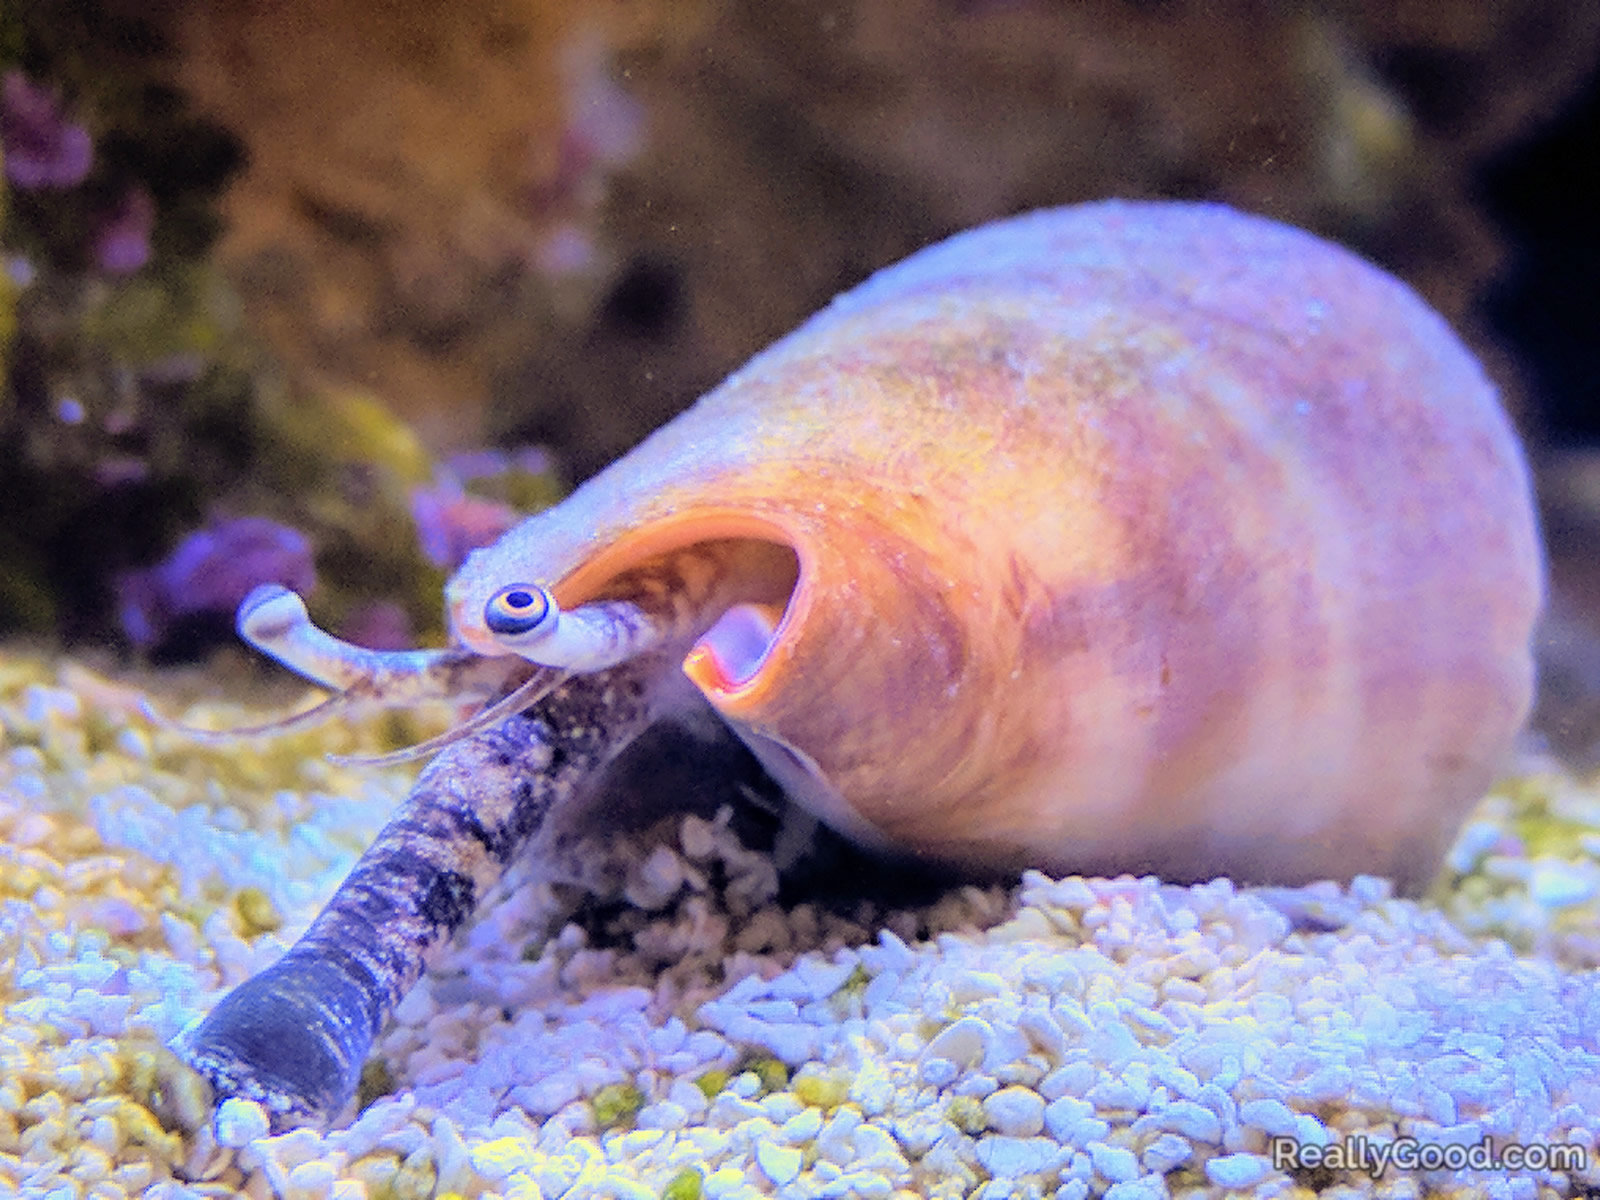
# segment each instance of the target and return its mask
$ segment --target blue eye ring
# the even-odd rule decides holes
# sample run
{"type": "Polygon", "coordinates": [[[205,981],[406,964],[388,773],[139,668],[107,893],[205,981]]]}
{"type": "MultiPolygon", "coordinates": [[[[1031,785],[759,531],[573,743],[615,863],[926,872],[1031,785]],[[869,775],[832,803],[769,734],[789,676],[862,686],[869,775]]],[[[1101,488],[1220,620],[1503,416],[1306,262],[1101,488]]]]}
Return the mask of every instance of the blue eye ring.
{"type": "Polygon", "coordinates": [[[505,636],[522,635],[534,630],[545,621],[555,607],[545,589],[534,584],[514,584],[500,589],[492,595],[485,605],[483,617],[486,627],[494,634],[505,636]]]}

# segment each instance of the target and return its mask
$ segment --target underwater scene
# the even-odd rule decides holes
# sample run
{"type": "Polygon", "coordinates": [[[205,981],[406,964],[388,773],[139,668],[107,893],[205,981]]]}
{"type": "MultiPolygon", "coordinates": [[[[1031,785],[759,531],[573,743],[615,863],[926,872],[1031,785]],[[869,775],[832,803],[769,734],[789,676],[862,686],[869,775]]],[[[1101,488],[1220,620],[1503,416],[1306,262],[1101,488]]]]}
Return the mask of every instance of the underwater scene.
{"type": "Polygon", "coordinates": [[[512,0],[494,6],[11,0],[0,23],[0,1197],[303,1200],[1222,1200],[1561,1200],[1600,1197],[1600,337],[1600,7],[1572,0],[1306,0],[512,0]]]}

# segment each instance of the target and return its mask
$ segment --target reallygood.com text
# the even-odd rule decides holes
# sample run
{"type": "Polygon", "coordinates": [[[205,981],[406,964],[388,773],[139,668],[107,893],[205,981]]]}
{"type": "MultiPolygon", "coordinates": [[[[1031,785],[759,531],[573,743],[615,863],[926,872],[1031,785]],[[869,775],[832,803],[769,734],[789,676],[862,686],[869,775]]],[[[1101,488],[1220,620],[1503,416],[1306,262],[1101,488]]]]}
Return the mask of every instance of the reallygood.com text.
{"type": "Polygon", "coordinates": [[[1477,1143],[1447,1143],[1427,1141],[1408,1136],[1382,1140],[1355,1134],[1322,1146],[1285,1137],[1271,1138],[1268,1151],[1275,1170],[1321,1169],[1360,1171],[1377,1178],[1389,1170],[1476,1170],[1511,1173],[1553,1171],[1583,1171],[1588,1165],[1588,1148],[1580,1143],[1495,1143],[1487,1136],[1477,1143]]]}

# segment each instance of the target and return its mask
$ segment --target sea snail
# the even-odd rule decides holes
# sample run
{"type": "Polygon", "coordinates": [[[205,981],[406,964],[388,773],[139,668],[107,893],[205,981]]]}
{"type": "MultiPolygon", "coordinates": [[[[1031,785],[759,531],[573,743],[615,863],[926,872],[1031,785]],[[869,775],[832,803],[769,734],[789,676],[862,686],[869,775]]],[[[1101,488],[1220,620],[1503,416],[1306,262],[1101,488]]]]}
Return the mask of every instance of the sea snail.
{"type": "Polygon", "coordinates": [[[263,1099],[279,1125],[330,1118],[348,1098],[370,1039],[426,960],[535,831],[631,739],[673,706],[710,702],[800,804],[868,844],[990,871],[1020,868],[1286,883],[1379,872],[1414,890],[1428,879],[1462,814],[1488,784],[1530,706],[1531,630],[1542,599],[1542,562],[1525,460],[1489,382],[1443,321],[1402,284],[1346,251],[1294,229],[1211,205],[1113,202],[1032,213],[969,231],[912,256],[848,292],[569,497],[471,556],[447,588],[456,649],[378,655],[318,633],[292,592],[266,588],[241,607],[240,630],[259,647],[350,699],[396,702],[429,692],[498,696],[422,773],[411,796],[301,942],[281,962],[232,992],[188,1039],[185,1053],[224,1092],[263,1099]]]}

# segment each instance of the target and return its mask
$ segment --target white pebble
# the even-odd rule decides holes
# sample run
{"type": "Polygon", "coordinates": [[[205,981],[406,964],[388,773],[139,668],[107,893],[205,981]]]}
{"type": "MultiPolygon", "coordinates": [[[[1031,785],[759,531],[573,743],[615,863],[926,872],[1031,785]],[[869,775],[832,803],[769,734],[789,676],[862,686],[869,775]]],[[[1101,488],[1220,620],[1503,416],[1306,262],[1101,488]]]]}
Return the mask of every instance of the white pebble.
{"type": "Polygon", "coordinates": [[[269,1131],[269,1120],[263,1108],[254,1101],[231,1097],[219,1107],[215,1119],[215,1134],[218,1144],[223,1147],[240,1148],[257,1139],[265,1136],[269,1131]]]}
{"type": "Polygon", "coordinates": [[[393,1151],[402,1157],[408,1156],[422,1147],[426,1140],[426,1133],[414,1124],[407,1124],[386,1134],[376,1142],[376,1147],[393,1151]]]}
{"type": "Polygon", "coordinates": [[[709,1123],[718,1128],[731,1129],[745,1121],[763,1115],[760,1106],[735,1095],[730,1091],[724,1091],[718,1095],[711,1104],[707,1119],[709,1123]]]}
{"type": "Polygon", "coordinates": [[[1112,1183],[1131,1181],[1139,1176],[1140,1172],[1138,1160],[1132,1152],[1122,1147],[1113,1146],[1097,1141],[1088,1143],[1087,1150],[1095,1170],[1112,1183]]]}
{"type": "Polygon", "coordinates": [[[1213,1144],[1220,1144],[1222,1136],[1222,1124],[1216,1113],[1198,1102],[1187,1100],[1179,1100],[1171,1103],[1158,1114],[1164,1128],[1193,1140],[1213,1144]]]}
{"type": "Polygon", "coordinates": [[[1484,856],[1488,854],[1504,837],[1504,830],[1493,821],[1478,820],[1467,823],[1458,834],[1447,861],[1453,870],[1462,874],[1470,872],[1484,856]]]}
{"type": "Polygon", "coordinates": [[[1311,1105],[1332,1104],[1341,1102],[1348,1098],[1355,1079],[1353,1070],[1342,1063],[1329,1063],[1320,1067],[1295,1087],[1296,1094],[1311,1105]]]}
{"type": "Polygon", "coordinates": [[[1163,1174],[1189,1160],[1193,1154],[1193,1148],[1188,1142],[1174,1133],[1162,1132],[1146,1146],[1141,1156],[1141,1162],[1146,1169],[1158,1175],[1163,1174]]]}
{"type": "Polygon", "coordinates": [[[635,1124],[638,1129],[664,1130],[676,1130],[685,1128],[688,1123],[688,1114],[683,1106],[669,1100],[643,1106],[637,1115],[635,1124]]]}
{"type": "Polygon", "coordinates": [[[431,988],[422,984],[410,990],[394,1008],[394,1019],[398,1024],[418,1026],[426,1025],[437,1013],[437,1007],[433,1000],[431,988]]]}
{"type": "Polygon", "coordinates": [[[826,1194],[830,1196],[860,1197],[864,1200],[875,1200],[882,1197],[887,1197],[893,1192],[893,1182],[880,1173],[869,1171],[848,1171],[841,1174],[828,1188],[826,1194]]]}
{"type": "Polygon", "coordinates": [[[679,841],[683,854],[692,860],[703,861],[711,858],[716,848],[716,828],[711,822],[692,814],[685,817],[680,828],[679,841]]]}
{"type": "Polygon", "coordinates": [[[1165,1179],[1159,1174],[1147,1174],[1136,1179],[1117,1182],[1108,1187],[1104,1194],[1104,1200],[1165,1200],[1169,1193],[1165,1179]]]}
{"type": "Polygon", "coordinates": [[[485,1142],[472,1148],[470,1158],[473,1169],[490,1181],[496,1181],[507,1178],[529,1166],[537,1151],[532,1142],[526,1138],[508,1136],[485,1142]]]}
{"type": "Polygon", "coordinates": [[[989,1023],[977,1017],[967,1016],[957,1020],[938,1033],[928,1043],[924,1053],[929,1058],[943,1058],[959,1066],[973,1067],[982,1062],[994,1037],[993,1030],[989,1023]]]}
{"type": "Polygon", "coordinates": [[[860,1106],[867,1116],[876,1116],[885,1112],[894,1097],[894,1085],[885,1067],[877,1061],[869,1060],[863,1063],[851,1085],[850,1098],[860,1106]]]}
{"type": "Polygon", "coordinates": [[[1296,1133],[1296,1114],[1280,1101],[1272,1099],[1260,1099],[1246,1102],[1239,1107],[1239,1121],[1244,1125],[1261,1130],[1270,1136],[1290,1137],[1296,1133]]]}
{"type": "Polygon", "coordinates": [[[1067,1130],[1062,1140],[1067,1143],[1077,1147],[1087,1147],[1090,1143],[1104,1139],[1110,1132],[1109,1123],[1102,1119],[1094,1117],[1087,1117],[1080,1120],[1067,1130]]]}
{"type": "Polygon", "coordinates": [[[896,1120],[893,1125],[893,1133],[899,1145],[913,1158],[921,1158],[929,1152],[947,1127],[942,1118],[935,1112],[921,1111],[910,1113],[896,1120]]]}
{"type": "Polygon", "coordinates": [[[855,1166],[864,1169],[903,1171],[909,1168],[894,1137],[882,1126],[875,1124],[864,1124],[855,1128],[852,1139],[856,1153],[855,1166]]]}
{"type": "Polygon", "coordinates": [[[992,972],[966,970],[954,973],[949,982],[951,1001],[959,1005],[1002,995],[1007,989],[1006,981],[999,975],[992,972]]]}
{"type": "Polygon", "coordinates": [[[1215,1157],[1207,1161],[1205,1168],[1208,1179],[1218,1186],[1237,1189],[1251,1187],[1266,1178],[1271,1171],[1269,1159],[1261,1155],[1246,1153],[1236,1153],[1215,1157]]]}
{"type": "Polygon", "coordinates": [[[713,1200],[719,1200],[730,1195],[744,1183],[745,1179],[743,1171],[734,1167],[723,1167],[711,1173],[705,1180],[703,1186],[704,1195],[713,1200]]]}
{"type": "Polygon", "coordinates": [[[1045,1102],[1035,1091],[1019,1086],[1009,1086],[994,1093],[983,1100],[983,1110],[989,1126],[1001,1135],[1020,1138],[1032,1137],[1042,1132],[1044,1126],[1045,1102]]]}
{"type": "Polygon", "coordinates": [[[637,869],[637,876],[630,879],[624,893],[630,904],[647,911],[660,910],[676,893],[684,881],[683,864],[677,853],[666,846],[657,846],[637,869]]]}
{"type": "Polygon", "coordinates": [[[981,1099],[991,1094],[999,1088],[999,1082],[994,1076],[980,1071],[961,1077],[952,1090],[958,1095],[967,1096],[981,1099]]]}
{"type": "MultiPolygon", "coordinates": [[[[1072,1095],[1079,1097],[1096,1082],[1099,1075],[1098,1069],[1090,1062],[1078,1061],[1061,1066],[1041,1080],[1038,1090],[1048,1101],[1072,1095]]],[[[1061,1012],[1059,1004],[1056,1013],[1058,1020],[1061,1012]]]]}
{"type": "Polygon", "coordinates": [[[790,1182],[798,1176],[802,1161],[802,1153],[798,1149],[763,1140],[756,1148],[756,1159],[761,1169],[774,1184],[781,1186],[790,1182]]]}
{"type": "Polygon", "coordinates": [[[842,1107],[836,1110],[816,1139],[816,1145],[821,1156],[837,1164],[846,1165],[854,1160],[855,1154],[853,1135],[855,1131],[863,1122],[860,1112],[850,1108],[842,1107]]]}
{"type": "Polygon", "coordinates": [[[1579,864],[1556,860],[1546,859],[1536,863],[1527,884],[1530,897],[1542,907],[1548,909],[1569,907],[1585,903],[1594,897],[1600,886],[1600,875],[1591,864],[1579,864]]]}
{"type": "Polygon", "coordinates": [[[1083,1120],[1093,1116],[1094,1106],[1075,1096],[1063,1096],[1046,1105],[1043,1115],[1044,1122],[1050,1134],[1059,1141],[1067,1141],[1069,1132],[1083,1120]]]}
{"type": "Polygon", "coordinates": [[[81,704],[77,695],[64,689],[35,684],[30,684],[23,691],[23,708],[26,719],[34,724],[42,724],[54,717],[65,723],[78,720],[81,713],[81,704]]]}
{"type": "Polygon", "coordinates": [[[122,1144],[122,1137],[117,1124],[110,1116],[104,1115],[93,1118],[87,1142],[109,1155],[115,1154],[122,1144]]]}
{"type": "Polygon", "coordinates": [[[1295,1117],[1294,1129],[1291,1135],[1295,1140],[1307,1145],[1324,1146],[1329,1144],[1330,1137],[1327,1129],[1318,1117],[1312,1114],[1301,1114],[1295,1117]]]}
{"type": "MultiPolygon", "coordinates": [[[[1215,1080],[1202,1086],[1197,1095],[1196,1100],[1214,1112],[1225,1127],[1233,1125],[1237,1119],[1237,1104],[1232,1095],[1215,1080]]],[[[1230,1063],[1228,1070],[1230,1081],[1226,1086],[1230,1087],[1237,1081],[1239,1074],[1237,1063],[1230,1063]]]]}
{"type": "Polygon", "coordinates": [[[408,1096],[386,1099],[375,1102],[361,1114],[349,1128],[338,1135],[340,1147],[351,1161],[364,1156],[375,1147],[380,1139],[398,1130],[407,1123],[416,1103],[414,1097],[408,1096]]]}
{"type": "Polygon", "coordinates": [[[1032,1046],[1053,1060],[1058,1060],[1067,1052],[1068,1045],[1060,1026],[1048,1012],[1036,1010],[1022,1012],[1017,1021],[1017,1029],[1027,1037],[1032,1046]]]}
{"type": "Polygon", "coordinates": [[[819,1032],[815,1027],[795,1022],[779,1022],[769,1024],[753,1022],[749,1032],[749,1040],[766,1048],[775,1057],[788,1064],[800,1064],[818,1056],[821,1039],[819,1032]]]}
{"type": "Polygon", "coordinates": [[[1052,883],[1046,882],[1041,878],[1041,894],[1033,902],[1068,909],[1086,909],[1096,903],[1096,895],[1084,878],[1080,876],[1070,876],[1052,883]]]}
{"type": "Polygon", "coordinates": [[[860,952],[861,961],[869,971],[902,972],[915,965],[915,956],[905,942],[891,931],[882,929],[876,946],[863,947],[860,952]]]}
{"type": "Polygon", "coordinates": [[[793,998],[816,1000],[828,998],[847,982],[856,969],[859,957],[855,955],[841,956],[838,961],[829,961],[814,955],[807,955],[797,961],[789,975],[774,981],[775,994],[785,994],[778,988],[792,980],[797,992],[793,998]]]}
{"type": "Polygon", "coordinates": [[[328,1200],[334,1184],[336,1174],[332,1165],[325,1161],[317,1160],[300,1164],[290,1172],[284,1194],[285,1200],[328,1200]]]}
{"type": "MultiPolygon", "coordinates": [[[[286,1173],[303,1164],[321,1157],[323,1146],[321,1135],[311,1128],[301,1128],[265,1140],[256,1148],[265,1159],[274,1163],[286,1173]]],[[[422,1130],[414,1130],[419,1136],[419,1144],[422,1130]]]]}
{"type": "Polygon", "coordinates": [[[994,1177],[1013,1179],[1021,1176],[1039,1174],[1052,1170],[1063,1156],[1063,1149],[1056,1143],[1044,1137],[1018,1137],[999,1135],[990,1135],[979,1139],[976,1146],[976,1154],[981,1165],[994,1177]]]}
{"type": "Polygon", "coordinates": [[[780,1128],[777,1136],[786,1143],[795,1144],[810,1141],[816,1137],[822,1126],[822,1114],[820,1108],[808,1107],[785,1122],[780,1128]]]}
{"type": "Polygon", "coordinates": [[[759,1101],[764,1115],[776,1125],[782,1125],[805,1110],[805,1105],[791,1092],[784,1091],[771,1093],[759,1101]]]}
{"type": "Polygon", "coordinates": [[[1084,1097],[1100,1109],[1142,1111],[1148,1102],[1150,1095],[1150,1088],[1147,1082],[1142,1084],[1123,1078],[1108,1077],[1099,1081],[1086,1092],[1084,1097]]]}

